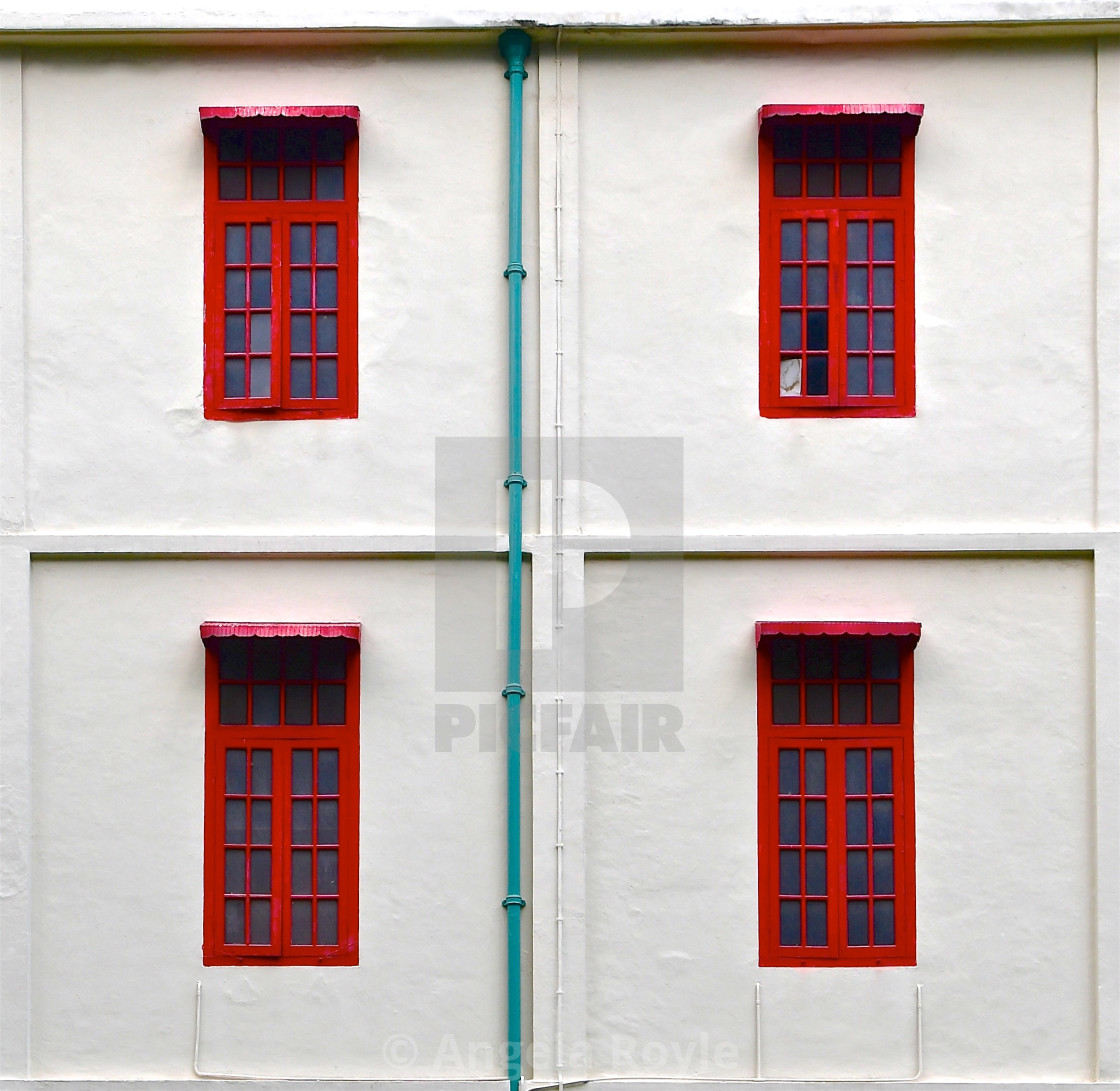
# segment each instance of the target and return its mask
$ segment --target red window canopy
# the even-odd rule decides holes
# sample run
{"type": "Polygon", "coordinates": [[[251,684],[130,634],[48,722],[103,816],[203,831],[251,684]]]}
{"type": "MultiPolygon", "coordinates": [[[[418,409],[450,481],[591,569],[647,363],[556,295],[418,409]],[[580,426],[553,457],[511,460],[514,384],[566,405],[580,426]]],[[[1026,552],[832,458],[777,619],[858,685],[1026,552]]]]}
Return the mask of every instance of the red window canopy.
{"type": "Polygon", "coordinates": [[[763,640],[777,636],[810,636],[833,635],[868,636],[892,636],[906,639],[915,644],[919,641],[922,624],[914,622],[834,621],[830,622],[760,621],[756,623],[756,644],[761,644],[763,640]]]}
{"type": "Polygon", "coordinates": [[[336,121],[346,128],[347,136],[355,136],[360,112],[358,106],[346,105],[298,106],[279,106],[199,107],[202,130],[207,136],[211,136],[226,123],[237,120],[276,120],[327,119],[336,121]]]}
{"type": "Polygon", "coordinates": [[[778,119],[797,119],[808,120],[844,116],[883,118],[889,115],[896,116],[900,121],[905,134],[911,136],[917,131],[924,112],[924,104],[768,104],[760,107],[758,113],[760,129],[766,132],[778,119]]]}
{"type": "Polygon", "coordinates": [[[348,639],[360,643],[361,624],[354,622],[313,623],[233,622],[207,622],[200,625],[201,637],[204,642],[215,639],[230,637],[331,637],[348,639]]]}

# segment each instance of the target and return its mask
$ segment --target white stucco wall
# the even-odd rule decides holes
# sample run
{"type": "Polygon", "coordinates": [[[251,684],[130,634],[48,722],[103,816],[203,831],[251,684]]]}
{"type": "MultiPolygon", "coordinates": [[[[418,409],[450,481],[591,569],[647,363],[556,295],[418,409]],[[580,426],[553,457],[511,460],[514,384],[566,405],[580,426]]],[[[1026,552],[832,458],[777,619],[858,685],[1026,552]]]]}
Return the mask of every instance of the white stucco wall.
{"type": "MultiPolygon", "coordinates": [[[[683,712],[682,752],[613,752],[587,745],[587,1021],[597,1073],[751,1078],[755,1073],[754,985],[762,983],[763,1076],[790,1078],[910,1078],[916,1069],[915,986],[922,983],[927,1080],[1078,1080],[1092,1077],[1094,1058],[1094,924],[1091,657],[1092,569],[1086,561],[991,559],[731,560],[684,561],[684,692],[589,694],[609,708],[655,700],[677,705],[683,712]],[[924,628],[914,654],[917,929],[915,968],[758,968],[755,620],[916,619],[924,628]]],[[[587,655],[637,663],[644,654],[642,618],[605,628],[587,613],[587,655]]],[[[649,561],[644,579],[672,586],[682,561],[649,561]]],[[[589,579],[607,585],[621,578],[625,562],[595,561],[589,579]]]]}

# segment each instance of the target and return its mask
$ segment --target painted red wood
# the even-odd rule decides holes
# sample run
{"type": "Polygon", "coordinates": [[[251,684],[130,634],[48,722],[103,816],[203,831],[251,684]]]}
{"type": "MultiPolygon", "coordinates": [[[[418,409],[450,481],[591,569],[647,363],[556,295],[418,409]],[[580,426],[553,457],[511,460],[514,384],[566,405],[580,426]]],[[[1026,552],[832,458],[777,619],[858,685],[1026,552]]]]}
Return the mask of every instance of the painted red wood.
{"type": "Polygon", "coordinates": [[[884,622],[850,621],[813,622],[795,621],[758,621],[756,625],[756,645],[767,636],[784,635],[790,636],[807,635],[895,636],[909,638],[916,644],[921,635],[921,624],[916,622],[884,622]]]}
{"type": "Polygon", "coordinates": [[[357,107],[200,107],[204,135],[204,237],[205,330],[204,413],[209,419],[248,420],[351,418],[358,414],[357,362],[358,174],[357,107]],[[313,276],[319,271],[336,274],[336,302],[293,307],[291,270],[293,228],[306,225],[317,235],[319,225],[334,225],[338,233],[334,260],[316,253],[310,264],[302,263],[301,273],[313,276]],[[315,345],[315,351],[293,351],[291,319],[296,310],[313,318],[317,330],[320,316],[336,316],[336,349],[315,345]],[[288,168],[305,169],[308,188],[320,167],[336,165],[342,169],[343,199],[322,199],[311,189],[297,198],[288,198],[288,168]],[[254,352],[247,331],[245,349],[226,349],[226,322],[240,322],[244,331],[252,312],[269,314],[270,349],[254,352]],[[248,293],[234,306],[227,298],[227,272],[236,277],[254,272],[270,274],[269,302],[260,306],[248,293]],[[254,252],[247,239],[240,257],[227,257],[226,229],[244,226],[248,235],[253,225],[269,228],[271,246],[267,259],[254,252]],[[337,158],[315,158],[311,152],[294,153],[286,142],[294,134],[305,134],[313,141],[333,131],[342,145],[337,158]],[[270,358],[268,395],[253,396],[249,361],[253,355],[270,358]],[[243,175],[241,197],[220,197],[220,172],[240,169],[243,175]],[[220,161],[219,143],[237,133],[244,134],[242,157],[220,161]],[[309,397],[293,388],[293,356],[311,371],[309,397]],[[275,196],[257,196],[256,167],[274,172],[275,196]],[[228,388],[226,357],[243,360],[241,389],[228,388]],[[318,372],[335,366],[337,389],[316,389],[318,372]],[[276,148],[250,152],[256,138],[276,133],[276,148]]]}
{"type": "Polygon", "coordinates": [[[361,634],[361,623],[348,623],[334,622],[330,623],[206,622],[200,626],[201,637],[205,641],[209,639],[234,636],[241,637],[340,637],[360,642],[361,634]]]}
{"type": "Polygon", "coordinates": [[[909,104],[894,106],[771,106],[760,109],[759,160],[760,270],[759,406],[761,415],[768,417],[827,416],[911,416],[915,413],[913,192],[914,188],[914,135],[922,107],[909,104]],[[811,268],[827,276],[827,302],[814,302],[808,287],[811,268]],[[864,303],[848,303],[849,277],[865,277],[870,295],[864,303]],[[849,338],[858,345],[860,321],[878,327],[870,349],[849,348],[849,338]],[[782,302],[782,269],[795,279],[798,303],[782,302]],[[795,257],[782,243],[783,224],[800,226],[795,257]],[[814,178],[832,172],[831,194],[810,196],[814,178]],[[796,344],[782,348],[782,314],[798,330],[796,344]],[[794,193],[779,196],[775,179],[775,163],[780,163],[794,193]],[[875,171],[897,171],[897,194],[888,194],[894,185],[877,185],[875,171]],[[848,181],[863,170],[863,194],[840,196],[848,181]],[[867,256],[861,256],[851,234],[863,230],[873,239],[867,256]],[[845,145],[846,137],[858,130],[866,137],[866,148],[858,153],[845,145]],[[819,231],[827,256],[814,256],[808,242],[810,230],[819,231]],[[889,251],[873,230],[875,223],[894,238],[889,251]],[[893,349],[885,348],[886,322],[893,324],[893,349]],[[886,149],[887,135],[897,133],[898,149],[886,149]],[[782,359],[790,369],[783,395],[782,359]],[[830,136],[834,145],[830,152],[818,146],[830,136]],[[893,375],[893,387],[885,382],[888,369],[893,375]],[[817,347],[809,348],[814,329],[817,347]]]}
{"type": "Polygon", "coordinates": [[[866,966],[915,965],[916,959],[913,755],[913,636],[808,636],[766,633],[758,648],[758,691],[759,963],[763,966],[866,966]],[[892,643],[897,654],[898,669],[896,678],[873,677],[872,640],[892,643]],[[841,723],[859,717],[842,713],[840,687],[849,687],[849,695],[863,688],[862,723],[841,723]],[[806,906],[810,901],[825,906],[826,935],[810,936],[806,906]],[[824,782],[809,790],[805,753],[823,756],[824,782]],[[824,887],[809,891],[809,853],[823,853],[824,887]],[[811,836],[808,804],[824,804],[823,836],[811,836]],[[876,854],[889,854],[893,881],[887,886],[874,873],[876,854]],[[865,788],[847,783],[848,755],[855,764],[864,760],[865,788]],[[874,827],[875,804],[890,806],[891,826],[874,827]],[[781,647],[788,668],[795,647],[795,670],[774,670],[774,648],[781,647]],[[889,786],[872,780],[873,757],[878,754],[880,774],[889,763],[889,786]],[[897,700],[896,714],[891,701],[878,705],[875,686],[891,689],[897,700]],[[893,935],[875,927],[875,902],[882,904],[883,924],[893,921],[893,935]],[[819,669],[828,656],[815,658],[816,671],[810,665],[810,652],[826,649],[832,657],[829,671],[819,669]],[[858,860],[848,861],[862,853],[868,877],[866,891],[859,884],[858,860]],[[862,905],[866,905],[869,924],[864,942],[858,942],[862,905]],[[819,698],[830,687],[832,713],[822,713],[819,698]],[[791,754],[797,754],[799,782],[790,780],[791,754]],[[775,709],[775,686],[785,688],[782,707],[775,709]],[[782,935],[783,903],[790,933],[782,935]],[[847,818],[849,806],[856,811],[850,831],[847,818]],[[797,695],[796,711],[787,701],[794,690],[797,695]],[[788,808],[783,839],[781,807],[788,808]],[[863,668],[857,673],[851,667],[862,655],[863,668]],[[859,813],[863,813],[864,835],[859,839],[859,813]],[[792,921],[797,916],[796,941],[792,937],[792,921]],[[876,717],[885,708],[893,715],[876,717]],[[782,778],[783,751],[786,776],[782,778]]]}
{"type": "Polygon", "coordinates": [[[909,103],[905,104],[765,104],[759,108],[758,117],[760,128],[775,118],[805,118],[820,117],[897,115],[902,122],[911,128],[911,134],[917,130],[924,112],[924,104],[909,103]]]}

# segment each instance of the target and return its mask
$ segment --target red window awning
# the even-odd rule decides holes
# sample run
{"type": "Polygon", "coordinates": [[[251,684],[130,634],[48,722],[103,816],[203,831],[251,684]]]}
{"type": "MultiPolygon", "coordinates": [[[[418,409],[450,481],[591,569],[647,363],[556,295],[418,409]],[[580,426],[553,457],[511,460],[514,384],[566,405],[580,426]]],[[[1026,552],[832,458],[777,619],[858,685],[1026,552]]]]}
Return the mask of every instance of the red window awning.
{"type": "Polygon", "coordinates": [[[361,624],[356,622],[308,623],[242,622],[205,622],[200,627],[201,637],[204,642],[213,639],[229,637],[338,637],[360,642],[361,624]]]}
{"type": "Polygon", "coordinates": [[[813,621],[758,621],[756,625],[756,644],[767,638],[777,636],[799,636],[842,635],[865,636],[892,636],[907,638],[916,644],[921,635],[921,624],[916,622],[833,621],[829,622],[813,621]]]}
{"type": "Polygon", "coordinates": [[[888,104],[767,104],[759,107],[758,116],[760,129],[769,128],[768,124],[778,119],[793,118],[816,119],[833,116],[882,117],[888,115],[895,115],[902,121],[904,131],[909,135],[916,133],[924,112],[924,105],[914,103],[888,104]]]}
{"type": "Polygon", "coordinates": [[[348,105],[289,106],[251,106],[199,107],[202,130],[208,135],[224,123],[239,119],[335,119],[345,126],[350,134],[355,133],[360,112],[358,106],[348,105]]]}

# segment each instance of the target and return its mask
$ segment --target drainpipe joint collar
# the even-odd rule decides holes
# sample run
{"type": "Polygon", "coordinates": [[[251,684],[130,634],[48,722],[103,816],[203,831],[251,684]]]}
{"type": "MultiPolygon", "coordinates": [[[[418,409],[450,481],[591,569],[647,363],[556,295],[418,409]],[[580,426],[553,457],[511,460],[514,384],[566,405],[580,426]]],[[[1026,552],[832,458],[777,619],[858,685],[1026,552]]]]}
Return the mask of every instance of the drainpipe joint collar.
{"type": "Polygon", "coordinates": [[[521,473],[515,471],[508,476],[504,482],[504,486],[508,489],[511,485],[516,484],[523,488],[527,488],[528,482],[521,473]]]}
{"type": "Polygon", "coordinates": [[[502,906],[508,909],[511,905],[516,905],[522,908],[526,908],[526,903],[523,897],[519,895],[508,895],[503,899],[502,906]]]}
{"type": "Polygon", "coordinates": [[[507,698],[511,695],[516,695],[520,697],[525,697],[525,690],[521,685],[515,682],[511,682],[504,687],[502,691],[502,696],[507,698]]]}

